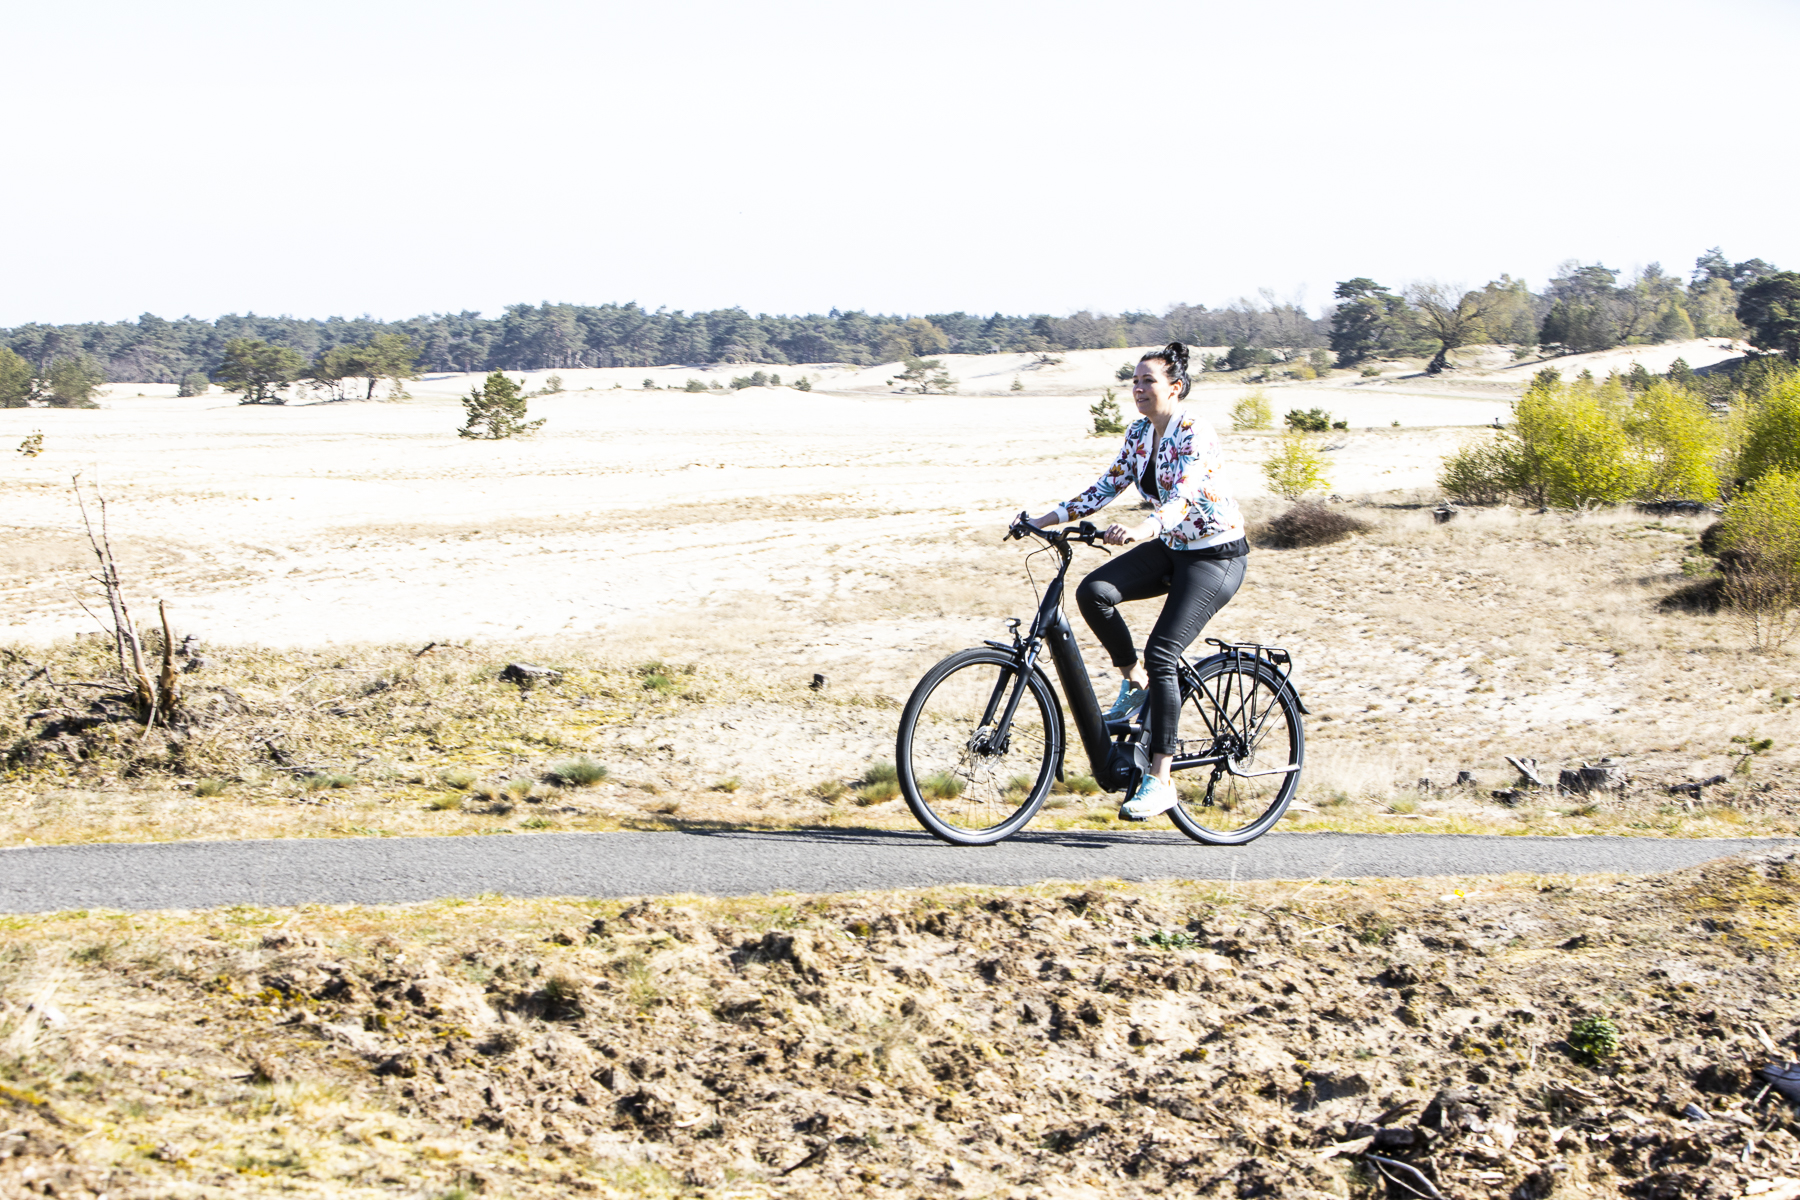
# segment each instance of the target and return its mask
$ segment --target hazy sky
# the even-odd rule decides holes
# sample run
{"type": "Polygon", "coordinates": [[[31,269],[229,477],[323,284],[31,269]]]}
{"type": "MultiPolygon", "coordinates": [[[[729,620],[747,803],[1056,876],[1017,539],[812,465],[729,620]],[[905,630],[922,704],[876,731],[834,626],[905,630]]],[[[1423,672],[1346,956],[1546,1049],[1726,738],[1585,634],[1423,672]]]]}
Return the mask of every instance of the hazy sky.
{"type": "Polygon", "coordinates": [[[1506,271],[1538,285],[1569,256],[1625,268],[1655,260],[1682,274],[1707,246],[1800,269],[1800,159],[1791,78],[1800,40],[1796,0],[1433,2],[999,2],[909,3],[314,0],[303,3],[63,0],[6,8],[0,324],[242,312],[399,316],[545,300],[782,312],[853,308],[898,312],[1160,308],[1176,300],[1219,304],[1263,286],[1318,307],[1339,278],[1483,280],[1506,271]]]}

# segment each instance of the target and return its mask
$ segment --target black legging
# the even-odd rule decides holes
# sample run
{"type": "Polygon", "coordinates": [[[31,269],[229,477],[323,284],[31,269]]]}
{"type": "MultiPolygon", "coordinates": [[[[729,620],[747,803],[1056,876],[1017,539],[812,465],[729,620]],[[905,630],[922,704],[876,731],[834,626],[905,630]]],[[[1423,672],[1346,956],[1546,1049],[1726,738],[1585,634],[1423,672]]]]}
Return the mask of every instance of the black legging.
{"type": "Polygon", "coordinates": [[[1167,594],[1168,598],[1145,645],[1144,659],[1149,681],[1150,753],[1175,754],[1181,702],[1176,668],[1181,654],[1198,636],[1210,619],[1233,597],[1243,581],[1247,558],[1212,559],[1203,551],[1176,551],[1156,537],[1103,564],[1085,577],[1075,592],[1080,611],[1111,657],[1112,664],[1124,670],[1138,661],[1128,626],[1117,610],[1118,604],[1167,594]]]}

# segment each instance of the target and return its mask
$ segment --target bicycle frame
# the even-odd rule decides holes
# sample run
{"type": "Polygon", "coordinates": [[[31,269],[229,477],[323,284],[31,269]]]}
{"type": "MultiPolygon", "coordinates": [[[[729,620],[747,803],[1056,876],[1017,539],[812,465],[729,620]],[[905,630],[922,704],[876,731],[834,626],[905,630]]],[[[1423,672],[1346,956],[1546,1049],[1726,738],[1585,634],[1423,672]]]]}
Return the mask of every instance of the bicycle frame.
{"type": "MultiPolygon", "coordinates": [[[[1013,644],[988,639],[985,644],[1014,655],[1019,667],[1009,688],[1005,679],[997,681],[981,726],[992,731],[988,744],[1002,752],[1030,673],[1043,671],[1038,660],[1046,643],[1062,687],[1062,699],[1073,719],[1094,779],[1107,791],[1125,791],[1136,764],[1132,743],[1143,729],[1136,721],[1105,722],[1074,632],[1062,606],[1066,576],[1072,561],[1071,539],[1095,545],[1099,533],[1085,521],[1074,533],[1047,534],[1033,529],[1059,556],[1058,572],[1046,587],[1028,633],[1021,638],[1018,619],[1009,620],[1013,644]]],[[[1290,682],[1292,659],[1285,649],[1250,643],[1238,644],[1207,638],[1220,651],[1195,665],[1183,658],[1179,667],[1186,691],[1202,691],[1214,705],[1206,716],[1211,753],[1175,756],[1174,770],[1211,766],[1219,772],[1247,779],[1299,771],[1294,765],[1263,771],[1243,771],[1236,761],[1244,747],[1254,744],[1273,708],[1258,715],[1255,728],[1246,728],[1251,691],[1237,683],[1246,674],[1272,674],[1277,690],[1287,690],[1302,713],[1309,713],[1290,682]],[[1239,669],[1217,675],[1213,688],[1202,681],[1200,666],[1222,658],[1239,669]]],[[[1067,747],[1066,731],[1058,728],[1056,777],[1063,779],[1067,747]]]]}
{"type": "MultiPolygon", "coordinates": [[[[1062,607],[1067,572],[1073,559],[1068,536],[1042,535],[1059,556],[1059,569],[1046,588],[1026,637],[1020,638],[1017,618],[1009,622],[1014,638],[1012,645],[990,639],[986,644],[1015,655],[1020,669],[1010,689],[1000,680],[986,712],[991,721],[1001,703],[1000,692],[1010,690],[998,725],[992,726],[1003,741],[1024,692],[1026,675],[1042,669],[1038,662],[1042,647],[1047,644],[1062,687],[1062,699],[1073,718],[1095,780],[1108,791],[1123,790],[1130,763],[1120,764],[1112,735],[1125,729],[1111,730],[1105,722],[1073,630],[1062,607]]],[[[1063,780],[1066,756],[1066,730],[1059,730],[1058,743],[1063,748],[1056,765],[1056,777],[1063,780]]],[[[1091,524],[1083,523],[1077,536],[1091,544],[1096,535],[1091,524]]]]}
{"type": "MultiPolygon", "coordinates": [[[[1247,745],[1254,745],[1275,707],[1266,708],[1251,727],[1246,720],[1252,692],[1241,683],[1247,675],[1272,674],[1276,691],[1287,691],[1302,714],[1311,715],[1291,683],[1292,658],[1285,649],[1252,643],[1232,643],[1209,637],[1204,641],[1220,650],[1202,663],[1221,660],[1235,668],[1214,676],[1220,686],[1209,689],[1198,666],[1182,661],[1182,669],[1190,689],[1200,691],[1212,701],[1212,707],[1200,706],[1215,748],[1226,738],[1242,736],[1247,745]]],[[[1175,770],[1209,765],[1222,766],[1226,773],[1245,779],[1291,773],[1301,769],[1296,765],[1254,772],[1242,771],[1229,753],[1175,757],[1175,770]]]]}

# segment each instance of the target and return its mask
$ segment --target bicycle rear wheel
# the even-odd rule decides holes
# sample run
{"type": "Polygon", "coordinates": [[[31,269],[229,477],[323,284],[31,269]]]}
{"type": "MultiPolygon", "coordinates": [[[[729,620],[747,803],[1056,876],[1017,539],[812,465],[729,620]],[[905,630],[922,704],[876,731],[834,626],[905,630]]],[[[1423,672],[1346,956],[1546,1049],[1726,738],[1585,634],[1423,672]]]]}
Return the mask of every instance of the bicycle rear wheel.
{"type": "Polygon", "coordinates": [[[919,682],[900,716],[895,762],[903,795],[919,823],[940,839],[959,845],[983,845],[1002,840],[1024,826],[1038,810],[1051,787],[1061,755],[1061,729],[1056,698],[1040,671],[1022,675],[1014,658],[999,651],[977,647],[953,655],[934,666],[919,682]],[[1005,729],[999,728],[1010,706],[1014,715],[1005,729]]]}
{"type": "Polygon", "coordinates": [[[1304,734],[1298,702],[1291,688],[1271,667],[1252,656],[1217,656],[1202,661],[1191,676],[1184,675],[1180,738],[1173,768],[1180,803],[1168,813],[1176,826],[1188,836],[1208,845],[1239,845],[1258,838],[1280,820],[1296,792],[1304,757],[1304,734]],[[1196,763],[1192,760],[1223,755],[1226,762],[1196,763]]]}

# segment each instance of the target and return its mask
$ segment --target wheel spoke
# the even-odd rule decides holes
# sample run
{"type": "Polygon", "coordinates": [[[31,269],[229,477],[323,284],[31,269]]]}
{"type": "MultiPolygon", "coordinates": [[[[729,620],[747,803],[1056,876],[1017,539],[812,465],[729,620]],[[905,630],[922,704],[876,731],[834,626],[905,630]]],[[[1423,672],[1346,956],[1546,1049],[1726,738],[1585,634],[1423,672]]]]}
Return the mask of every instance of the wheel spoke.
{"type": "Polygon", "coordinates": [[[1233,843],[1249,840],[1274,825],[1298,786],[1298,772],[1280,770],[1303,761],[1303,735],[1298,714],[1286,692],[1252,661],[1223,662],[1208,665],[1185,694],[1181,721],[1194,729],[1192,738],[1181,741],[1175,782],[1182,801],[1170,816],[1183,831],[1201,841],[1233,843]]]}
{"type": "Polygon", "coordinates": [[[974,652],[966,662],[942,664],[919,685],[903,716],[901,752],[911,785],[906,798],[923,824],[948,840],[991,840],[990,835],[1003,836],[1026,821],[1047,791],[1054,771],[1055,730],[1048,705],[1055,701],[1002,657],[974,652]],[[1010,707],[1014,713],[1006,729],[998,727],[1010,707]]]}

